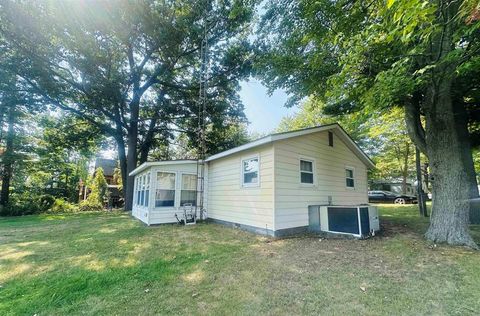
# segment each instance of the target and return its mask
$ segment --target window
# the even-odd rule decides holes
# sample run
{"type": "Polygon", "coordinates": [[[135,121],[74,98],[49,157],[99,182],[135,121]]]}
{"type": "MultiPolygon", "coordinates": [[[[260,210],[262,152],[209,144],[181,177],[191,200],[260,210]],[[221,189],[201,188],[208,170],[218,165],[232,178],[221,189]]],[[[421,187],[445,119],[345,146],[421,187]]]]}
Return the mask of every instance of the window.
{"type": "Polygon", "coordinates": [[[138,196],[138,186],[139,178],[137,177],[135,178],[134,195],[134,200],[136,205],[140,204],[139,203],[138,196]]]}
{"type": "Polygon", "coordinates": [[[302,184],[312,184],[315,182],[314,181],[313,161],[300,159],[300,179],[302,184]]]}
{"type": "Polygon", "coordinates": [[[251,158],[243,160],[242,161],[242,184],[245,186],[258,186],[259,182],[259,159],[260,158],[256,157],[255,158],[251,158]]]}
{"type": "Polygon", "coordinates": [[[145,195],[144,206],[148,207],[149,203],[150,189],[150,174],[149,172],[146,176],[146,186],[145,195]]]}
{"type": "Polygon", "coordinates": [[[333,147],[333,132],[329,131],[328,134],[328,138],[329,146],[333,147]]]}
{"type": "Polygon", "coordinates": [[[140,200],[141,202],[141,183],[142,177],[138,177],[137,180],[137,205],[141,205],[140,200]]]}
{"type": "Polygon", "coordinates": [[[182,206],[186,204],[189,204],[196,205],[196,188],[197,176],[193,174],[182,174],[181,193],[181,198],[180,205],[182,206]]]}
{"type": "Polygon", "coordinates": [[[354,173],[354,169],[352,168],[347,168],[345,169],[346,173],[346,187],[349,188],[354,188],[355,186],[354,173]]]}
{"type": "Polygon", "coordinates": [[[142,179],[141,184],[142,182],[141,189],[141,194],[140,205],[144,206],[145,190],[145,177],[144,175],[140,178],[142,179]]]}
{"type": "Polygon", "coordinates": [[[157,185],[155,201],[155,207],[163,207],[174,206],[175,196],[175,173],[163,172],[157,172],[157,185]]]}

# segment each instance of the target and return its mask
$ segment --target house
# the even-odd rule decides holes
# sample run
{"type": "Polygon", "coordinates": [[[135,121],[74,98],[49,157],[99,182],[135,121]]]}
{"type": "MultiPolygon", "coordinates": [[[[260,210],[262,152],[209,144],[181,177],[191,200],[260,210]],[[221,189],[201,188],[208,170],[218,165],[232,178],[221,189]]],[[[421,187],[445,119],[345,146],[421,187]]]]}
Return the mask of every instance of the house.
{"type": "MultiPolygon", "coordinates": [[[[362,217],[365,221],[365,210],[370,210],[370,218],[377,222],[372,229],[376,229],[378,220],[375,207],[368,207],[367,184],[367,170],[374,167],[373,163],[337,123],[284,133],[273,134],[243,145],[208,157],[205,161],[204,194],[204,208],[209,220],[272,236],[284,236],[303,232],[315,226],[320,230],[333,231],[328,225],[335,226],[335,220],[352,216],[344,226],[354,225],[350,228],[337,228],[337,232],[351,233],[358,236],[368,233],[372,230],[358,227],[362,217]]],[[[131,172],[130,176],[135,176],[135,197],[132,215],[148,225],[176,222],[175,214],[181,215],[183,207],[189,203],[196,204],[197,160],[178,160],[176,161],[161,161],[144,163],[131,172]]]]}
{"type": "MultiPolygon", "coordinates": [[[[118,207],[122,207],[123,203],[123,199],[120,190],[120,186],[115,176],[115,170],[117,167],[117,160],[111,159],[100,158],[96,158],[95,161],[92,177],[95,177],[95,173],[98,168],[102,168],[106,182],[107,182],[108,198],[107,206],[116,208],[118,207]]],[[[80,179],[79,189],[79,200],[85,200],[90,192],[89,188],[85,186],[84,182],[80,179]]]]}

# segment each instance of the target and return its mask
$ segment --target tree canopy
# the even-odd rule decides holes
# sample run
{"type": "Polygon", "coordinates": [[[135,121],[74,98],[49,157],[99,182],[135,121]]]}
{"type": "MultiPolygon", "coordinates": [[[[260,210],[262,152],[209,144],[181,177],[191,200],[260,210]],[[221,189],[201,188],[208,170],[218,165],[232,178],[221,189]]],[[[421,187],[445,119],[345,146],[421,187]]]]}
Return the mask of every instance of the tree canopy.
{"type": "Polygon", "coordinates": [[[246,39],[249,23],[252,17],[254,1],[136,1],[113,1],[45,1],[27,2],[7,1],[1,4],[1,32],[4,38],[3,49],[17,52],[15,72],[31,93],[44,103],[70,113],[94,126],[116,142],[126,195],[127,209],[131,206],[133,190],[133,178],[127,176],[137,165],[138,161],[145,161],[153,145],[164,143],[176,133],[186,133],[192,138],[196,135],[200,60],[199,50],[206,31],[211,58],[210,66],[207,113],[210,130],[215,134],[218,129],[244,122],[243,107],[237,94],[238,80],[247,75],[249,67],[248,58],[250,49],[246,39]]]}
{"type": "Polygon", "coordinates": [[[260,28],[262,36],[258,40],[257,72],[271,88],[283,88],[292,94],[291,103],[312,95],[325,103],[325,109],[331,113],[346,114],[359,111],[376,116],[399,106],[405,108],[405,120],[409,136],[428,157],[432,171],[434,200],[431,225],[426,236],[433,241],[467,245],[476,247],[468,233],[469,216],[478,221],[478,213],[470,213],[470,199],[478,195],[472,158],[471,143],[476,144],[477,138],[468,136],[478,134],[478,67],[480,44],[478,5],[477,1],[420,1],[400,0],[363,2],[341,1],[268,1],[260,28]],[[451,187],[463,187],[461,193],[451,187]]]}

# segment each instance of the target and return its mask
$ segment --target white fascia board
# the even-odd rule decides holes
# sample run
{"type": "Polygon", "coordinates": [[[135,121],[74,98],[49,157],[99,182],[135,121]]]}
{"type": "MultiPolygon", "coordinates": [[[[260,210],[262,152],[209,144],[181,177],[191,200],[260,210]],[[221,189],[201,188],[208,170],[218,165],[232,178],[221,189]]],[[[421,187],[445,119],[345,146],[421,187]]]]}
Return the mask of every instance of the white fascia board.
{"type": "Polygon", "coordinates": [[[171,161],[164,161],[150,162],[146,162],[142,164],[129,173],[129,176],[133,176],[139,173],[148,168],[153,166],[170,165],[184,164],[191,163],[195,163],[198,161],[194,160],[173,160],[171,161]]]}

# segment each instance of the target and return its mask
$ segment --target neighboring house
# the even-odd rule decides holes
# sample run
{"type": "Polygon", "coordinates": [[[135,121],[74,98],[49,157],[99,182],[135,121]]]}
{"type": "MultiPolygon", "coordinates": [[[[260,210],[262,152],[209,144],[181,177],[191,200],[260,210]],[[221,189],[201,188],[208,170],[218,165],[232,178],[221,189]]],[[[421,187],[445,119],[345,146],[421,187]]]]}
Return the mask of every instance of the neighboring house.
{"type": "MultiPolygon", "coordinates": [[[[108,193],[109,201],[107,202],[107,206],[116,208],[118,207],[122,207],[123,203],[123,199],[120,190],[120,186],[117,182],[114,175],[117,167],[117,161],[112,159],[96,158],[94,167],[94,171],[92,177],[95,177],[95,173],[98,168],[103,168],[104,176],[108,185],[108,193]]],[[[80,183],[80,193],[79,191],[80,200],[85,200],[87,197],[90,191],[84,184],[82,180],[80,183]]]]}
{"type": "MultiPolygon", "coordinates": [[[[319,225],[318,221],[323,221],[321,230],[332,231],[332,227],[336,225],[333,214],[354,214],[355,218],[350,224],[358,226],[350,232],[358,231],[357,235],[368,233],[372,229],[359,228],[361,212],[367,210],[366,219],[368,223],[367,170],[374,167],[373,163],[337,123],[313,128],[271,135],[232,149],[211,156],[206,159],[204,206],[210,220],[235,226],[259,233],[275,236],[288,235],[306,231],[310,225],[319,225]]],[[[196,178],[197,166],[195,160],[145,162],[129,174],[135,176],[135,196],[132,215],[149,225],[176,222],[175,214],[182,215],[183,205],[196,202],[196,178]]],[[[372,211],[369,217],[377,219],[372,211]]]]}
{"type": "Polygon", "coordinates": [[[411,196],[416,196],[417,194],[416,190],[416,186],[409,182],[406,183],[406,192],[404,193],[402,189],[402,183],[400,182],[382,181],[374,181],[370,186],[371,191],[372,190],[376,190],[389,191],[398,194],[403,194],[411,196]]]}

